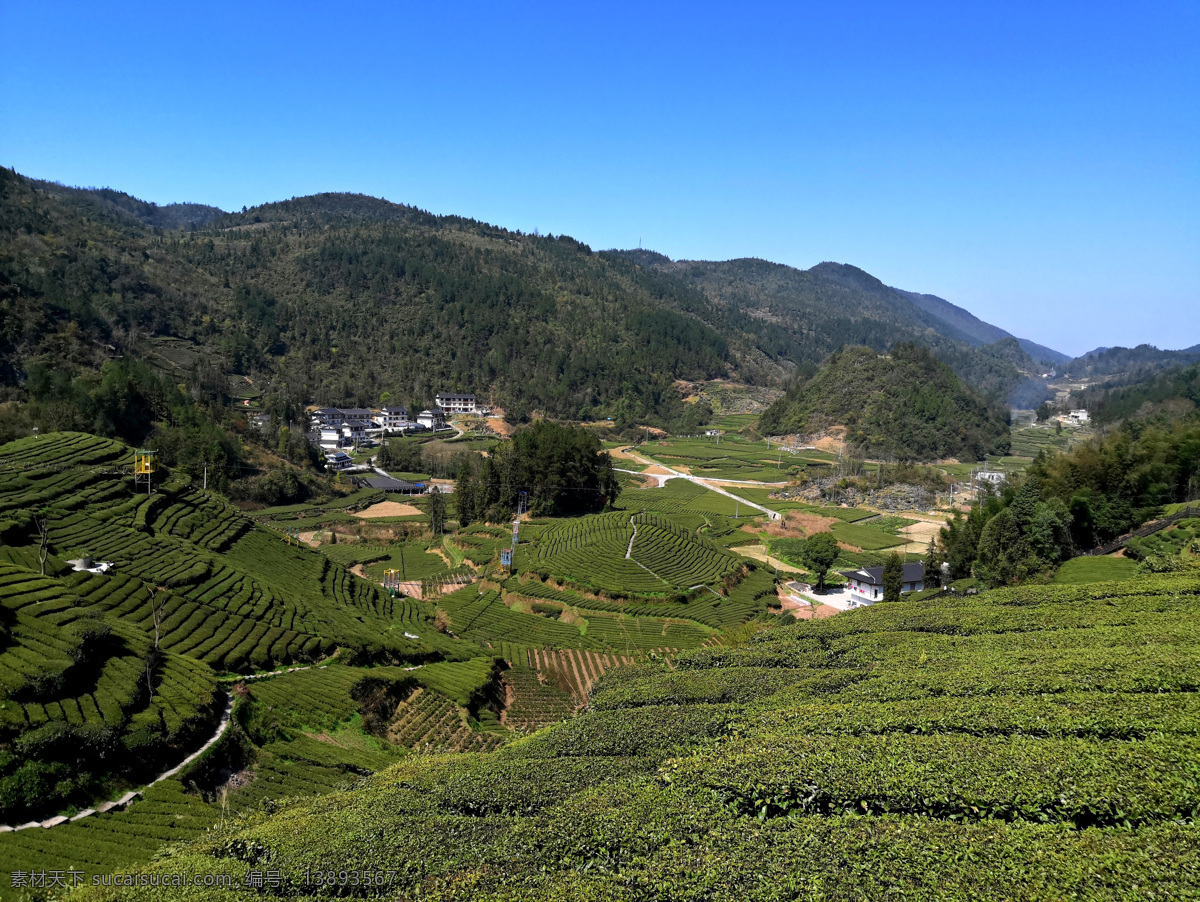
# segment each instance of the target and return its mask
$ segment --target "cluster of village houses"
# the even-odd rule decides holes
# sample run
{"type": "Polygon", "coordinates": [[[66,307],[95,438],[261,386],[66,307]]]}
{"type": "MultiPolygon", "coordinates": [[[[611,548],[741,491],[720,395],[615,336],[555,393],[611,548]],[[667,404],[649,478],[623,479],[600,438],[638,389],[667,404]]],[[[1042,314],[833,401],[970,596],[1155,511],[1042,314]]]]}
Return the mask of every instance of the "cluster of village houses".
{"type": "Polygon", "coordinates": [[[309,412],[310,426],[309,440],[325,451],[327,467],[332,470],[341,470],[353,465],[350,455],[341,449],[368,442],[386,435],[441,431],[447,429],[447,417],[458,414],[480,414],[488,412],[478,405],[473,394],[439,392],[435,398],[435,406],[412,416],[408,408],[403,406],[385,406],[379,409],[357,408],[317,408],[309,412]]]}

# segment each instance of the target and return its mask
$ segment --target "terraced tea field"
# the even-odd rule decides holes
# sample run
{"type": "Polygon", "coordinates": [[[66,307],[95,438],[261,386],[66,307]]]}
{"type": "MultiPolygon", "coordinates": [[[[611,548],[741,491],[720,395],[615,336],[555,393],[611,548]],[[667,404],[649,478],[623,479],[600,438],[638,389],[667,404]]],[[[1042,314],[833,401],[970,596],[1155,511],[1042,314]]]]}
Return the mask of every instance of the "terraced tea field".
{"type": "Polygon", "coordinates": [[[741,562],[736,556],[669,518],[651,513],[612,513],[580,518],[546,531],[532,544],[527,560],[530,568],[584,588],[622,595],[665,595],[701,585],[717,584],[738,570],[741,562]]]}
{"type": "Polygon", "coordinates": [[[735,435],[722,435],[719,441],[714,437],[674,438],[652,441],[635,449],[637,453],[649,459],[697,476],[715,479],[753,480],[767,482],[786,482],[790,477],[789,468],[800,463],[791,453],[770,449],[764,441],[754,441],[735,435]]]}
{"type": "MultiPolygon", "coordinates": [[[[229,867],[223,848],[266,848],[283,875],[383,863],[399,869],[400,893],[450,901],[485,885],[493,898],[524,898],[534,886],[542,898],[609,898],[616,883],[653,888],[652,897],[780,900],[809,895],[841,901],[899,897],[940,900],[1189,898],[1200,881],[1198,701],[1200,584],[1194,577],[1166,576],[1087,586],[1033,586],[987,592],[976,597],[882,604],[839,617],[768,629],[744,645],[697,649],[606,671],[588,683],[592,703],[584,713],[488,754],[407,758],[385,775],[330,804],[298,803],[281,814],[235,825],[225,843],[192,843],[183,860],[197,870],[229,867]],[[601,849],[610,870],[593,874],[601,849]]],[[[564,711],[546,682],[537,681],[546,717],[564,711]]],[[[148,865],[152,873],[172,873],[177,858],[148,865]]],[[[567,664],[556,651],[543,674],[567,664]]]]}
{"type": "MultiPolygon", "coordinates": [[[[575,715],[604,673],[638,661],[661,659],[721,641],[719,632],[765,613],[773,579],[726,549],[743,536],[728,516],[736,502],[683,481],[648,496],[638,509],[570,520],[533,520],[522,525],[519,575],[493,590],[470,584],[509,542],[508,528],[478,525],[441,540],[436,554],[418,537],[390,545],[336,544],[313,551],[251,521],[218,496],[195,488],[185,475],[162,470],[152,494],[133,493],[127,446],[78,434],[56,434],[9,444],[0,452],[0,742],[13,752],[0,762],[0,806],[8,823],[66,813],[141,786],[207,740],[232,693],[234,727],[201,759],[122,809],[45,829],[0,832],[0,860],[16,868],[74,861],[104,870],[147,857],[167,841],[194,836],[231,816],[284,797],[325,794],[401,760],[407,750],[470,752],[496,748],[510,737],[575,715]],[[412,577],[434,586],[454,577],[436,604],[448,621],[448,634],[434,628],[435,605],[392,595],[346,570],[360,565],[373,574],[402,563],[412,577]],[[538,568],[590,591],[598,581],[606,594],[554,589],[535,577],[538,568]],[[48,548],[45,576],[41,576],[35,516],[44,511],[48,548]],[[110,562],[105,573],[73,572],[68,557],[110,562]],[[241,675],[288,671],[238,686],[241,675]]],[[[304,505],[257,514],[272,525],[342,518],[373,498],[352,496],[321,511],[304,505]]]]}

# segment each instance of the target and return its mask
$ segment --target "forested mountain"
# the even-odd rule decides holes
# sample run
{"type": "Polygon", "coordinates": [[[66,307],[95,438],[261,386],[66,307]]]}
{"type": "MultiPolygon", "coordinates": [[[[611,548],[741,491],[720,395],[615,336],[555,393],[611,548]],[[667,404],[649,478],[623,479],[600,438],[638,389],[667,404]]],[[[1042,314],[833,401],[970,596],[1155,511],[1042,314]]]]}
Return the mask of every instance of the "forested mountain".
{"type": "Polygon", "coordinates": [[[1098,348],[1068,363],[1063,370],[1072,378],[1098,380],[1119,377],[1126,384],[1142,380],[1163,369],[1200,361],[1200,344],[1182,350],[1161,350],[1153,345],[1143,344],[1133,348],[1115,347],[1098,348]]]}
{"type": "Polygon", "coordinates": [[[1191,414],[1200,404],[1200,363],[1185,367],[1173,367],[1131,384],[1115,386],[1102,385],[1075,392],[1072,403],[1086,407],[1097,422],[1108,423],[1134,418],[1161,417],[1165,419],[1174,419],[1191,414]]]}
{"type": "Polygon", "coordinates": [[[719,262],[675,261],[655,253],[639,250],[616,252],[630,259],[678,278],[727,308],[769,323],[792,338],[799,362],[820,363],[829,353],[846,344],[863,345],[882,352],[898,341],[910,341],[932,347],[964,380],[985,395],[1023,407],[1034,406],[1047,396],[1044,384],[1030,385],[1049,366],[1048,358],[1067,360],[1066,355],[1017,339],[941,298],[894,289],[855,266],[826,262],[805,270],[753,258],[719,262]],[[1039,354],[1036,363],[1028,348],[1039,354]]]}
{"type": "Polygon", "coordinates": [[[1009,441],[1006,411],[985,402],[964,386],[951,370],[928,349],[910,344],[895,345],[890,355],[880,355],[865,347],[848,347],[834,354],[812,379],[797,378],[784,396],[764,413],[758,427],[763,434],[812,433],[835,426],[847,426],[847,442],[862,453],[874,456],[888,455],[901,460],[929,460],[948,457],[977,460],[991,453],[1006,453],[1009,441]]]}
{"type": "Polygon", "coordinates": [[[23,414],[25,427],[88,429],[140,442],[136,429],[114,432],[114,423],[161,421],[188,396],[203,405],[228,401],[231,376],[285,422],[305,403],[367,405],[387,394],[393,402],[425,407],[439,388],[473,391],[522,419],[535,412],[563,418],[613,417],[618,424],[647,421],[685,430],[699,426],[700,408],[684,404],[673,383],[727,377],[753,384],[783,384],[797,365],[819,363],[843,344],[861,344],[883,351],[904,340],[930,346],[973,386],[992,398],[1007,398],[1037,367],[1011,338],[976,348],[984,325],[962,310],[954,327],[857,268],[827,263],[806,272],[757,260],[679,264],[651,251],[597,252],[568,237],[530,235],[359,195],[321,194],[230,213],[199,205],[156,206],[110,189],[77,189],[27,179],[4,169],[0,184],[0,399],[35,402],[23,414]]]}
{"type": "Polygon", "coordinates": [[[85,189],[65,186],[55,182],[34,180],[33,184],[40,190],[49,194],[90,205],[98,205],[117,214],[140,222],[145,225],[161,229],[173,229],[190,228],[203,225],[224,214],[223,210],[213,206],[191,203],[175,203],[161,206],[152,202],[143,201],[126,193],[107,188],[91,188],[85,189]]]}

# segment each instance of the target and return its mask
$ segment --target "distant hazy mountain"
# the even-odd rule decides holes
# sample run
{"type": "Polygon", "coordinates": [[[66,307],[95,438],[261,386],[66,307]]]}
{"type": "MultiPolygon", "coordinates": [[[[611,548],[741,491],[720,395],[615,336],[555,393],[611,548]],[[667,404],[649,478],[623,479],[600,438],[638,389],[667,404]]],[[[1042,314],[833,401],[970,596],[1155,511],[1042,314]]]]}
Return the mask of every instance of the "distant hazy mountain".
{"type": "Polygon", "coordinates": [[[1200,344],[1180,350],[1162,350],[1147,343],[1131,348],[1118,346],[1098,348],[1083,355],[1068,363],[1064,369],[1071,377],[1098,380],[1115,381],[1121,384],[1132,384],[1169,367],[1187,365],[1200,359],[1200,344]]]}
{"type": "Polygon", "coordinates": [[[613,252],[697,288],[717,304],[767,323],[790,338],[797,362],[817,364],[842,345],[860,345],[883,351],[899,341],[911,341],[933,347],[961,378],[983,394],[1021,406],[1035,406],[1048,395],[1041,374],[1067,356],[1028,342],[1039,353],[1036,362],[1019,340],[941,298],[896,289],[853,265],[826,262],[805,270],[752,258],[723,261],[674,261],[653,252],[639,250],[613,252]]]}
{"type": "Polygon", "coordinates": [[[1035,361],[1057,367],[1071,360],[1070,356],[1027,339],[1017,339],[1020,345],[1035,361]]]}

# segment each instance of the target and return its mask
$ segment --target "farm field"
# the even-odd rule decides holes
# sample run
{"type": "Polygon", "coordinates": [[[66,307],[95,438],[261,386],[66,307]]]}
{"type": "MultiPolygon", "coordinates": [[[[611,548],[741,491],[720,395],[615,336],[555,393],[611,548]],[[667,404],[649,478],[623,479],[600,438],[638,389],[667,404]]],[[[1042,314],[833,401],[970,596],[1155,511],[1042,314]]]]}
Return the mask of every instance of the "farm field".
{"type": "Polygon", "coordinates": [[[1135,560],[1140,560],[1152,555],[1160,555],[1168,557],[1177,557],[1196,539],[1200,536],[1200,518],[1184,518],[1160,531],[1147,536],[1130,539],[1126,546],[1126,555],[1135,560]]]}
{"type": "Polygon", "coordinates": [[[510,544],[509,528],[481,525],[455,530],[435,543],[419,527],[363,524],[353,514],[383,499],[379,493],[359,491],[332,502],[257,510],[253,520],[177,472],[161,471],[153,495],[133,494],[127,446],[81,434],[54,434],[3,447],[0,458],[23,462],[0,470],[0,593],[7,645],[0,646],[0,740],[31,752],[0,762],[0,788],[28,786],[24,797],[5,789],[7,823],[67,814],[141,786],[212,736],[228,697],[234,697],[232,728],[201,759],[122,809],[55,828],[0,834],[0,857],[12,866],[56,867],[71,846],[87,850],[76,859],[103,871],[145,860],[168,842],[201,834],[233,816],[290,797],[329,794],[405,760],[413,752],[480,753],[574,715],[612,670],[721,644],[725,633],[767,616],[775,578],[728,549],[757,537],[740,529],[737,502],[680,479],[660,489],[632,490],[622,501],[636,509],[568,520],[541,519],[522,523],[517,573],[480,586],[485,569],[494,580],[497,552],[510,544]],[[422,602],[381,591],[376,580],[401,564],[409,578],[428,584],[433,602],[422,602]],[[284,533],[337,525],[338,541],[312,550],[284,533]],[[47,576],[40,576],[33,511],[47,510],[47,576]],[[78,556],[112,563],[108,573],[74,572],[65,561],[78,556]],[[106,756],[89,737],[101,735],[138,754],[106,756]],[[96,772],[95,760],[136,761],[139,766],[96,772]],[[538,578],[540,570],[581,590],[555,588],[538,578]],[[154,660],[147,694],[146,661],[154,660]],[[52,777],[59,795],[45,792],[52,777]]]}
{"type": "MultiPolygon", "coordinates": [[[[798,887],[820,886],[823,898],[1090,898],[1181,898],[1200,881],[1200,834],[1194,822],[1200,771],[1197,740],[1200,580],[1166,576],[1087,586],[1033,586],[993,591],[973,597],[879,605],[834,618],[771,628],[746,645],[702,648],[605,672],[592,685],[588,711],[491,753],[411,758],[333,802],[297,802],[284,814],[234,825],[227,839],[270,851],[282,874],[382,864],[400,870],[401,891],[433,900],[462,898],[462,886],[487,886],[492,898],[542,896],[607,898],[613,874],[592,874],[589,864],[601,848],[622,878],[672,898],[792,899],[798,887]],[[462,811],[485,812],[486,829],[466,829],[462,811]],[[445,821],[457,830],[413,829],[445,821]]],[[[196,870],[230,867],[216,843],[202,842],[148,870],[169,873],[183,861],[196,870]]]]}
{"type": "Polygon", "coordinates": [[[700,585],[715,585],[733,574],[739,567],[739,558],[665,515],[647,512],[629,514],[619,512],[589,516],[566,522],[544,532],[531,544],[526,556],[529,568],[582,587],[614,594],[660,596],[679,593],[700,585]]]}
{"type": "Polygon", "coordinates": [[[877,551],[906,544],[906,538],[860,523],[838,522],[831,527],[832,534],[841,542],[856,546],[864,551],[877,551]]]}
{"type": "Polygon", "coordinates": [[[780,456],[778,449],[769,449],[765,441],[754,441],[735,435],[721,435],[719,442],[716,437],[674,438],[651,441],[634,449],[640,456],[701,477],[716,479],[740,479],[767,482],[785,482],[790,478],[795,467],[805,465],[796,456],[786,451],[780,456]]]}

